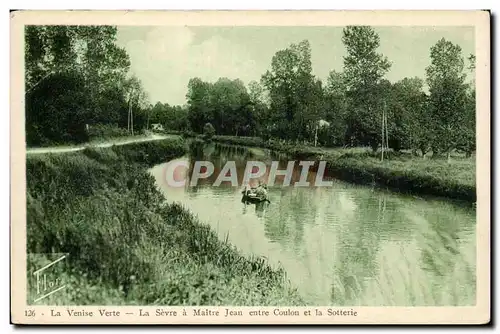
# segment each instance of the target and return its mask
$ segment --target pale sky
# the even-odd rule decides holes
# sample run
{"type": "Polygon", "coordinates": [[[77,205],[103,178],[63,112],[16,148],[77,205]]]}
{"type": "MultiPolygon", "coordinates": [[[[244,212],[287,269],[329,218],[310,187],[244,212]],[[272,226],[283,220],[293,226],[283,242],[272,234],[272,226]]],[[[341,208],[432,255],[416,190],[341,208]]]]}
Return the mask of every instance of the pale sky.
{"type": "MultiPolygon", "coordinates": [[[[271,59],[276,52],[307,38],[311,44],[313,73],[325,82],[329,72],[333,70],[342,71],[345,49],[341,40],[343,27],[187,27],[157,26],[145,27],[119,26],[118,31],[118,44],[126,49],[131,59],[131,71],[141,80],[152,104],[159,101],[173,105],[186,103],[187,84],[190,78],[198,77],[206,81],[215,81],[220,77],[239,78],[246,84],[253,80],[259,80],[262,74],[271,67],[271,59]]],[[[430,63],[430,47],[443,37],[462,47],[462,52],[465,58],[471,53],[475,53],[474,27],[374,27],[380,37],[380,45],[379,52],[388,57],[393,64],[385,78],[393,82],[408,77],[417,76],[425,80],[425,69],[430,63]]]]}

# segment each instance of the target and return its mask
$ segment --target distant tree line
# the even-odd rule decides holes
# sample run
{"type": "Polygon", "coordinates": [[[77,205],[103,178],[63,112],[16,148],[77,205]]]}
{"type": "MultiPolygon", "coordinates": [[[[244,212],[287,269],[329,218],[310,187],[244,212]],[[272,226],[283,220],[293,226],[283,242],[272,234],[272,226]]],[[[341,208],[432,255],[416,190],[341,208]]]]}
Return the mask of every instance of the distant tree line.
{"type": "Polygon", "coordinates": [[[348,26],[343,31],[342,41],[347,52],[342,71],[331,71],[325,83],[312,74],[311,47],[307,39],[276,52],[271,61],[270,68],[258,81],[252,81],[247,86],[239,79],[221,78],[214,82],[206,82],[199,78],[189,80],[186,105],[178,106],[163,103],[149,104],[140,81],[129,74],[130,60],[124,49],[116,45],[116,28],[108,26],[28,26],[26,32],[26,127],[28,144],[87,140],[86,124],[107,124],[129,129],[128,109],[133,108],[134,130],[147,129],[154,123],[160,123],[168,130],[202,133],[208,122],[218,135],[254,136],[312,143],[316,141],[319,145],[335,147],[350,146],[369,146],[376,152],[382,141],[382,114],[386,115],[389,147],[395,151],[406,149],[420,154],[447,155],[455,149],[470,155],[475,151],[475,83],[467,81],[467,72],[473,79],[475,68],[474,54],[465,59],[459,46],[443,38],[430,48],[430,64],[426,69],[426,79],[414,77],[392,83],[384,78],[391,66],[390,60],[378,51],[381,39],[372,28],[367,26],[348,26]]]}
{"type": "Polygon", "coordinates": [[[328,146],[370,146],[375,152],[381,144],[383,110],[387,116],[388,146],[395,151],[407,149],[422,155],[432,151],[435,155],[448,154],[455,149],[470,155],[475,149],[475,83],[466,81],[467,70],[474,76],[475,58],[472,54],[466,63],[460,47],[444,39],[439,40],[430,50],[431,63],[426,69],[426,78],[405,78],[393,84],[384,77],[392,65],[385,55],[376,52],[380,45],[380,38],[370,26],[349,26],[344,29],[342,40],[347,51],[342,72],[331,71],[325,84],[312,74],[311,48],[307,39],[277,52],[271,60],[271,69],[264,73],[259,82],[253,81],[246,88],[241,81],[222,78],[214,83],[205,82],[198,78],[191,79],[188,86],[187,107],[183,109],[188,128],[199,133],[206,123],[212,123],[217,134],[250,136],[312,142],[317,135],[318,144],[328,146]]]}

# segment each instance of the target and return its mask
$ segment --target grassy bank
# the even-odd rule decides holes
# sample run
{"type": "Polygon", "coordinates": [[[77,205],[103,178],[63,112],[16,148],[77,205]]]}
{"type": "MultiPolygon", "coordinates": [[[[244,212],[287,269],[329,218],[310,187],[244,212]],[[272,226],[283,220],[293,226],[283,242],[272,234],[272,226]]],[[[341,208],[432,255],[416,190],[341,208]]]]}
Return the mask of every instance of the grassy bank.
{"type": "Polygon", "coordinates": [[[36,141],[38,143],[27,142],[27,148],[34,148],[59,147],[76,147],[84,145],[88,145],[97,144],[105,142],[117,142],[143,138],[147,138],[149,135],[148,131],[142,130],[135,131],[134,136],[126,129],[111,125],[100,124],[90,125],[88,130],[82,136],[77,139],[69,136],[63,136],[56,140],[41,139],[36,141]]]}
{"type": "Polygon", "coordinates": [[[79,143],[56,143],[44,145],[36,146],[27,146],[27,150],[42,150],[50,148],[64,149],[67,148],[75,148],[91,146],[106,143],[112,143],[113,145],[117,145],[121,143],[126,143],[135,140],[144,140],[151,137],[151,134],[141,134],[131,135],[116,137],[106,137],[94,138],[88,141],[83,142],[79,143]]]}
{"type": "Polygon", "coordinates": [[[285,153],[300,159],[319,159],[327,161],[328,172],[336,178],[360,184],[374,183],[397,191],[417,194],[439,196],[470,202],[476,202],[475,160],[471,158],[453,158],[450,163],[445,159],[438,158],[434,159],[415,157],[408,154],[399,154],[391,153],[390,158],[380,162],[380,154],[373,154],[369,149],[357,148],[349,149],[335,148],[331,149],[292,144],[275,140],[266,141],[256,137],[243,137],[215,136],[213,140],[221,143],[257,147],[262,147],[285,153]]]}
{"type": "MultiPolygon", "coordinates": [[[[43,304],[86,305],[92,304],[137,305],[295,305],[303,303],[296,292],[289,287],[284,272],[271,268],[263,259],[242,257],[232,245],[218,239],[217,234],[178,204],[168,204],[156,187],[154,179],[146,168],[186,153],[186,146],[182,140],[170,139],[152,142],[137,143],[109,148],[88,148],[80,152],[54,155],[36,155],[27,157],[27,247],[29,253],[68,253],[66,266],[58,275],[71,285],[71,289],[64,289],[42,300],[43,304]]],[[[28,271],[39,268],[46,259],[42,258],[28,261],[28,271]]],[[[31,279],[30,292],[35,288],[31,279]]]]}

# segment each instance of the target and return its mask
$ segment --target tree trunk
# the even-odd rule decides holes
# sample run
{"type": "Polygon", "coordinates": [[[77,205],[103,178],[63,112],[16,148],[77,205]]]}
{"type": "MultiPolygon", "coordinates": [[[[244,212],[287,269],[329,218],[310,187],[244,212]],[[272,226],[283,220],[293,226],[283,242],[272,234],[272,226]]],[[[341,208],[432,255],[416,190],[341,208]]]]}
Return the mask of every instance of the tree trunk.
{"type": "Polygon", "coordinates": [[[315,148],[317,146],[318,132],[318,125],[316,125],[315,134],[314,144],[315,148]]]}
{"type": "Polygon", "coordinates": [[[439,149],[437,147],[433,146],[432,148],[431,146],[432,154],[433,152],[432,157],[433,159],[437,158],[440,154],[439,149]]]}
{"type": "Polygon", "coordinates": [[[418,147],[418,148],[421,152],[422,156],[422,159],[425,159],[425,156],[427,152],[427,146],[423,144],[420,144],[418,147]]]}
{"type": "Polygon", "coordinates": [[[381,161],[383,161],[384,157],[384,151],[385,139],[384,137],[385,133],[384,129],[385,121],[385,110],[383,110],[382,117],[381,137],[381,145],[382,143],[381,150],[381,161]]]}
{"type": "MultiPolygon", "coordinates": [[[[386,149],[389,150],[389,146],[388,131],[387,117],[387,113],[386,112],[384,112],[384,116],[385,136],[386,145],[386,149]]],[[[385,107],[384,106],[384,111],[385,111],[385,107]]]]}
{"type": "Polygon", "coordinates": [[[133,110],[131,107],[131,127],[132,137],[134,134],[134,124],[133,119],[134,121],[133,116],[133,110]]]}

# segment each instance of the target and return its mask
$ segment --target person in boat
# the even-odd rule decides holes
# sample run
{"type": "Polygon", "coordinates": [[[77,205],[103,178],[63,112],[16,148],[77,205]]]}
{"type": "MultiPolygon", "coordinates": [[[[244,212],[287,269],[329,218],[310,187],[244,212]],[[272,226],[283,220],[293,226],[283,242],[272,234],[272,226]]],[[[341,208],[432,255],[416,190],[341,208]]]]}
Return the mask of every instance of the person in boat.
{"type": "Polygon", "coordinates": [[[268,197],[267,189],[267,185],[263,184],[260,181],[258,187],[252,187],[248,190],[246,185],[244,189],[242,192],[243,195],[242,200],[243,203],[254,203],[258,204],[261,203],[266,202],[270,204],[271,203],[268,197]]]}
{"type": "Polygon", "coordinates": [[[267,186],[260,181],[259,180],[259,184],[255,191],[255,193],[258,197],[265,198],[267,197],[267,186]]]}
{"type": "Polygon", "coordinates": [[[252,187],[249,189],[245,186],[244,190],[242,192],[244,195],[252,197],[254,196],[259,197],[267,197],[267,185],[263,184],[260,180],[259,182],[259,185],[256,187],[252,187]]]}

